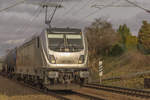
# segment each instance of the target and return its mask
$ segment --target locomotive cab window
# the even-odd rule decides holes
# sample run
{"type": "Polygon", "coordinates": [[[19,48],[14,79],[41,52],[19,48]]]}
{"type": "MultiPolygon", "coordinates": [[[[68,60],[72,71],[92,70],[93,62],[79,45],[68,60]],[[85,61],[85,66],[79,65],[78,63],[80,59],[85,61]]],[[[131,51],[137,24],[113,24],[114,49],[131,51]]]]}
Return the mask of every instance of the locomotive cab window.
{"type": "Polygon", "coordinates": [[[66,34],[66,37],[67,43],[69,47],[69,48],[74,49],[83,49],[82,36],[79,34],[66,34]]]}
{"type": "Polygon", "coordinates": [[[48,39],[49,47],[51,50],[55,50],[61,48],[59,47],[64,47],[64,38],[62,34],[48,34],[48,39]]]}
{"type": "Polygon", "coordinates": [[[78,52],[82,50],[83,48],[82,35],[79,33],[49,33],[48,36],[49,45],[49,49],[54,51],[61,52],[67,52],[65,51],[70,52],[78,52]]]}

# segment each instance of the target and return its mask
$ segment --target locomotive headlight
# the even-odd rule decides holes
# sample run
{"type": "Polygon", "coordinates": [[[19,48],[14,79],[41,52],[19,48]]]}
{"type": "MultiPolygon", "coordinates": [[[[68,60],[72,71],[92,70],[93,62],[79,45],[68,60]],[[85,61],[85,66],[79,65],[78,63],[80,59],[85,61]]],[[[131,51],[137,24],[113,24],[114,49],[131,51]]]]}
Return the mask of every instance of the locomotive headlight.
{"type": "Polygon", "coordinates": [[[87,71],[81,71],[80,74],[80,78],[88,78],[89,76],[89,72],[87,71]]]}
{"type": "Polygon", "coordinates": [[[55,64],[56,62],[55,57],[53,55],[49,55],[49,57],[50,63],[55,64]]]}
{"type": "Polygon", "coordinates": [[[51,78],[58,78],[59,77],[59,73],[54,71],[50,71],[49,73],[48,71],[48,77],[51,78]]]}
{"type": "Polygon", "coordinates": [[[81,55],[78,62],[79,64],[83,64],[85,59],[85,56],[83,55],[81,55]]]}

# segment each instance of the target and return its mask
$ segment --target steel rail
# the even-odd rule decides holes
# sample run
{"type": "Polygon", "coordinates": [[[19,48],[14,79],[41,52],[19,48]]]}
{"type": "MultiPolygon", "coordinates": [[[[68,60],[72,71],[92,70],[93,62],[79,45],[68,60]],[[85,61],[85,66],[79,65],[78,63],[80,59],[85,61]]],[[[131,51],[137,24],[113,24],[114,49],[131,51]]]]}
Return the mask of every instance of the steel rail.
{"type": "MultiPolygon", "coordinates": [[[[105,99],[95,96],[91,95],[93,94],[82,93],[75,90],[68,90],[64,91],[66,90],[58,91],[59,90],[55,91],[55,90],[51,92],[59,94],[62,96],[66,98],[71,98],[72,96],[72,95],[80,97],[84,99],[91,100],[105,100],[105,99]]],[[[74,98],[70,99],[72,100],[74,98]]]]}
{"type": "Polygon", "coordinates": [[[88,94],[81,93],[76,91],[72,91],[73,93],[78,95],[79,96],[87,98],[91,100],[105,100],[105,99],[98,97],[93,96],[88,94]]]}
{"type": "Polygon", "coordinates": [[[128,95],[139,97],[144,98],[150,98],[150,91],[146,91],[137,89],[133,89],[120,87],[112,86],[103,85],[97,84],[86,84],[82,86],[84,87],[91,88],[99,90],[104,90],[105,91],[118,93],[128,95]]]}
{"type": "Polygon", "coordinates": [[[72,100],[70,99],[69,99],[57,94],[58,93],[55,93],[43,88],[44,89],[37,88],[32,86],[28,84],[20,83],[23,85],[38,91],[45,94],[52,96],[60,100],[72,100]]]}

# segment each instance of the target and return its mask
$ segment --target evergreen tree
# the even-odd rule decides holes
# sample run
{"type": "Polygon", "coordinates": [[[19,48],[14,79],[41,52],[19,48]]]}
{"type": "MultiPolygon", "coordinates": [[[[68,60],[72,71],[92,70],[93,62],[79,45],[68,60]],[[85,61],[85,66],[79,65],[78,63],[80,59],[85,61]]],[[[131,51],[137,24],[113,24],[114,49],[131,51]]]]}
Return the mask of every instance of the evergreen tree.
{"type": "Polygon", "coordinates": [[[125,49],[123,50],[135,47],[137,44],[137,38],[136,37],[131,35],[130,29],[128,28],[126,24],[122,25],[120,25],[118,30],[117,30],[121,37],[121,42],[120,40],[122,47],[125,49]]]}
{"type": "Polygon", "coordinates": [[[126,39],[126,48],[128,49],[132,49],[137,48],[137,38],[138,37],[134,36],[130,35],[132,36],[127,36],[126,39]]]}
{"type": "Polygon", "coordinates": [[[148,21],[143,21],[143,24],[140,29],[138,35],[138,47],[142,52],[146,53],[150,53],[150,23],[146,22],[148,21]]]}

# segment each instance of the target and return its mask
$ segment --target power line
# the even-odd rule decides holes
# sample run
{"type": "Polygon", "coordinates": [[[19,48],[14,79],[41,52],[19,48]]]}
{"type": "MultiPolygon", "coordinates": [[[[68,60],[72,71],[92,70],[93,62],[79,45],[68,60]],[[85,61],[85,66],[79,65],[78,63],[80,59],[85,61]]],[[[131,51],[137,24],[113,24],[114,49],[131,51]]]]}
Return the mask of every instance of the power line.
{"type": "MultiPolygon", "coordinates": [[[[143,7],[142,7],[135,3],[128,0],[124,0],[130,4],[131,4],[131,5],[109,5],[108,7],[136,7],[139,8],[147,12],[147,13],[150,13],[150,10],[143,7]],[[132,6],[131,6],[132,5],[132,6]]],[[[92,7],[99,8],[100,9],[100,7],[106,6],[105,5],[97,5],[95,4],[95,5],[93,5],[92,7]]]]}
{"type": "Polygon", "coordinates": [[[21,1],[20,1],[12,5],[7,7],[0,10],[0,12],[2,12],[9,9],[21,4],[25,2],[27,0],[23,0],[21,1]]]}
{"type": "MultiPolygon", "coordinates": [[[[34,16],[33,17],[33,18],[29,20],[31,22],[29,23],[33,22],[33,20],[37,18],[40,14],[42,11],[41,9],[40,12],[39,12],[34,16]]],[[[53,13],[52,17],[50,18],[50,22],[51,22],[55,13],[57,8],[61,6],[59,5],[57,5],[56,8],[53,13]]],[[[43,4],[47,4],[42,2],[44,1],[40,0],[42,1],[39,3],[38,4],[38,5],[43,4]]],[[[24,25],[23,29],[24,31],[28,28],[24,27],[27,25],[24,25]]],[[[37,10],[41,7],[40,5],[38,9],[37,7],[37,10]]],[[[46,3],[47,0],[45,0],[46,3]]],[[[21,31],[21,30],[22,29],[18,30],[21,31]]],[[[64,0],[62,0],[62,1],[63,1],[64,0]]],[[[61,1],[61,3],[62,3],[62,2],[61,1]]],[[[28,26],[29,26],[29,25],[28,24],[28,26]]]]}
{"type": "Polygon", "coordinates": [[[30,22],[28,26],[28,28],[24,29],[24,32],[28,31],[26,30],[29,29],[29,27],[30,27],[32,23],[30,23],[37,19],[42,12],[42,7],[37,14],[35,16],[30,22]]]}
{"type": "Polygon", "coordinates": [[[91,16],[92,16],[96,13],[103,9],[108,7],[113,4],[119,1],[120,1],[122,0],[117,0],[115,1],[114,1],[107,5],[105,5],[102,7],[93,12],[92,12],[86,16],[83,17],[79,20],[83,20],[84,18],[84,20],[90,17],[91,16]]]}
{"type": "MultiPolygon", "coordinates": [[[[129,5],[110,5],[107,7],[136,7],[132,5],[133,6],[129,5]]],[[[97,4],[90,6],[92,7],[99,8],[104,6],[106,5],[95,5],[97,4]]]]}
{"type": "Polygon", "coordinates": [[[45,19],[46,17],[45,23],[49,25],[51,28],[51,25],[50,25],[55,14],[57,9],[61,7],[60,5],[62,5],[63,1],[64,0],[60,0],[57,2],[61,2],[59,6],[58,4],[54,9],[51,16],[47,19],[47,5],[46,8],[46,16],[45,19]]]}
{"type": "Polygon", "coordinates": [[[102,7],[100,8],[99,6],[99,9],[91,13],[84,17],[82,18],[86,19],[91,16],[92,16],[96,13],[103,9],[108,7],[113,4],[119,1],[120,1],[122,0],[118,0],[114,1],[111,3],[107,5],[105,5],[102,7]]]}
{"type": "MultiPolygon", "coordinates": [[[[55,14],[57,9],[58,9],[59,6],[56,6],[52,15],[50,19],[49,25],[50,24],[51,24],[53,18],[55,14]]],[[[61,2],[62,5],[63,0],[61,2]]]]}
{"type": "Polygon", "coordinates": [[[138,8],[139,8],[149,13],[150,13],[150,10],[140,6],[135,3],[128,0],[124,0],[131,4],[138,8]]]}
{"type": "MultiPolygon", "coordinates": [[[[28,28],[26,26],[27,23],[28,25],[27,26],[29,27],[31,23],[32,21],[33,23],[33,19],[34,20],[39,16],[42,11],[43,10],[39,8],[42,8],[39,6],[36,10],[34,15],[33,13],[33,17],[29,20],[29,23],[26,22],[26,24],[25,23],[24,26],[20,28],[21,29],[16,32],[18,32],[22,30],[25,32],[25,30],[26,32],[28,28]],[[40,10],[39,12],[37,11],[40,10]]],[[[45,2],[41,0],[41,4],[43,2],[45,2]]]]}
{"type": "Polygon", "coordinates": [[[85,4],[73,13],[73,14],[77,14],[78,13],[86,7],[92,0],[88,0],[85,4]]]}
{"type": "Polygon", "coordinates": [[[25,31],[27,31],[27,27],[29,27],[32,21],[33,22],[39,15],[41,13],[42,10],[40,9],[40,7],[37,8],[36,10],[36,13],[33,15],[33,17],[29,20],[29,23],[27,22],[20,29],[19,28],[17,32],[19,32],[19,31],[24,31],[25,34],[25,31]],[[39,9],[40,11],[38,12],[39,9]],[[26,26],[28,26],[26,27],[26,26]]]}
{"type": "MultiPolygon", "coordinates": [[[[67,12],[62,15],[63,16],[69,15],[67,14],[71,12],[70,11],[74,9],[76,7],[78,6],[76,5],[80,4],[78,2],[70,8],[67,12]]],[[[83,0],[80,1],[83,2],[83,0]]]]}
{"type": "MultiPolygon", "coordinates": [[[[64,18],[64,16],[68,16],[69,14],[68,13],[72,11],[70,10],[72,10],[76,7],[78,7],[76,6],[80,3],[77,3],[71,7],[67,12],[62,15],[64,18]]],[[[81,7],[77,10],[75,12],[79,13],[82,9],[83,8],[87,7],[85,6],[88,5],[90,1],[94,1],[92,0],[90,0],[81,7]]],[[[64,20],[59,22],[60,23],[62,23],[66,21],[65,18],[64,20]]],[[[82,0],[81,2],[83,2],[82,0]]],[[[58,22],[57,21],[57,23],[58,23],[58,22]]]]}
{"type": "MultiPolygon", "coordinates": [[[[65,17],[65,16],[69,15],[67,14],[79,4],[77,2],[76,4],[72,6],[69,10],[62,15],[61,16],[65,17]]],[[[65,21],[65,20],[58,21],[58,19],[56,23],[55,21],[55,25],[57,23],[61,23],[65,21]]]]}

